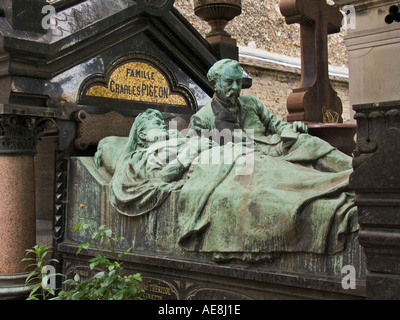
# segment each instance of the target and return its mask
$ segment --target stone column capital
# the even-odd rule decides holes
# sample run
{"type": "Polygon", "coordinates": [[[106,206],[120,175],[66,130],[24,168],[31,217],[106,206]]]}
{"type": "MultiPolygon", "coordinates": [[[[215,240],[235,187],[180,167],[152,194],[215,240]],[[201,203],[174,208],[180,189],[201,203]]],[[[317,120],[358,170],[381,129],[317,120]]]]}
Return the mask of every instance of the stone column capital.
{"type": "Polygon", "coordinates": [[[17,156],[27,155],[34,156],[36,153],[36,146],[39,133],[44,131],[46,129],[52,129],[56,127],[56,123],[54,119],[50,118],[37,117],[33,116],[24,116],[12,114],[0,114],[0,156],[19,155],[17,156]]]}

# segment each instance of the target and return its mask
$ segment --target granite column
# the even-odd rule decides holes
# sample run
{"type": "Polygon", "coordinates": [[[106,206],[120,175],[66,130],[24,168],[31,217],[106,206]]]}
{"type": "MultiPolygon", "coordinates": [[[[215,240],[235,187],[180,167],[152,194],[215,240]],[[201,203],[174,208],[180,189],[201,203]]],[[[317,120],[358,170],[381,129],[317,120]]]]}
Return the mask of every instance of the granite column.
{"type": "Polygon", "coordinates": [[[34,156],[36,152],[36,145],[39,134],[44,128],[49,119],[3,114],[0,117],[0,171],[1,175],[0,186],[0,299],[18,298],[27,294],[32,288],[25,286],[25,279],[31,270],[27,269],[28,263],[20,261],[26,256],[26,249],[32,248],[36,243],[35,191],[34,166],[34,156]]]}

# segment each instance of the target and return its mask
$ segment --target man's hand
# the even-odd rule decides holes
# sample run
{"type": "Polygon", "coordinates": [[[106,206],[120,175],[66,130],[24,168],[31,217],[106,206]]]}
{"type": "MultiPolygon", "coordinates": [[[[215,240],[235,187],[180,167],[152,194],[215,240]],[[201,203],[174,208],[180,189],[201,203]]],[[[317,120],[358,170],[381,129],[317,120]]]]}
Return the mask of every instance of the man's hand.
{"type": "Polygon", "coordinates": [[[284,127],[280,135],[281,135],[282,140],[286,143],[290,142],[291,143],[292,143],[297,140],[300,133],[308,133],[308,129],[306,125],[303,122],[299,121],[295,121],[291,124],[289,124],[284,127]]]}
{"type": "Polygon", "coordinates": [[[299,121],[294,121],[292,124],[292,128],[295,133],[297,132],[302,133],[308,133],[308,127],[303,122],[299,121]]]}

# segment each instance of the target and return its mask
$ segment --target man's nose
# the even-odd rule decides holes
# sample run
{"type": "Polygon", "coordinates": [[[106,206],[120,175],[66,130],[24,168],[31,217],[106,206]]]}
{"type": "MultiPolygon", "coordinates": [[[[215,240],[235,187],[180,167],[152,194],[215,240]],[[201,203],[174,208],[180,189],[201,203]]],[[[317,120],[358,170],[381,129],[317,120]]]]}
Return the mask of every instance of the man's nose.
{"type": "Polygon", "coordinates": [[[232,84],[232,89],[236,90],[240,89],[240,86],[238,82],[236,81],[235,80],[232,84]]]}

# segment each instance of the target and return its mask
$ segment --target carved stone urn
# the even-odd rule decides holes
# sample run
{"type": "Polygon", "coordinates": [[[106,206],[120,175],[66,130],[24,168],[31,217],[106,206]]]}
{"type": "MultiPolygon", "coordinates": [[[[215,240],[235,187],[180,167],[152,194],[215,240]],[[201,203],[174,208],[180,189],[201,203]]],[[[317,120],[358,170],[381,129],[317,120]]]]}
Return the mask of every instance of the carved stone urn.
{"type": "Polygon", "coordinates": [[[194,13],[199,17],[205,21],[211,26],[211,30],[206,36],[207,41],[211,44],[219,43],[222,42],[234,45],[236,45],[236,40],[232,38],[228,32],[224,30],[229,21],[233,19],[237,16],[241,14],[242,10],[241,0],[194,0],[194,13]]]}

